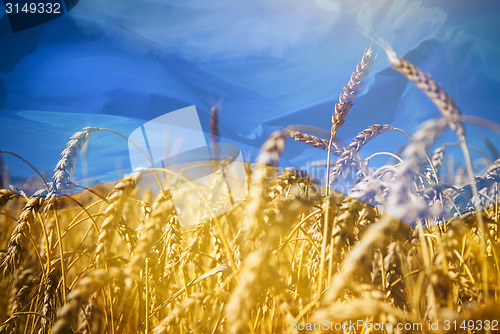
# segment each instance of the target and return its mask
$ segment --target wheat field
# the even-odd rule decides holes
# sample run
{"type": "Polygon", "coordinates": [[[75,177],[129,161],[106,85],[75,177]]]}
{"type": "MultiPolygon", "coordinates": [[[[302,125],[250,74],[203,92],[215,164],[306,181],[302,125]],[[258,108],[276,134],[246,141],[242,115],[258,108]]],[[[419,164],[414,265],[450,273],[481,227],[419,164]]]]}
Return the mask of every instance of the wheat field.
{"type": "MultiPolygon", "coordinates": [[[[215,206],[201,215],[197,223],[189,226],[182,225],[170,191],[167,187],[158,193],[140,186],[141,177],[153,173],[160,178],[166,171],[158,168],[137,171],[115,182],[97,186],[77,195],[65,196],[78,152],[94,133],[106,129],[86,128],[74,134],[63,151],[51,181],[31,197],[13,188],[0,190],[0,264],[2,277],[0,295],[0,333],[278,333],[297,332],[374,333],[494,333],[500,329],[499,203],[500,161],[495,155],[484,170],[474,170],[466,140],[465,124],[476,120],[463,116],[451,97],[427,74],[383,45],[392,66],[425,93],[441,113],[441,118],[427,121],[412,135],[391,164],[374,169],[357,153],[371,140],[387,131],[406,131],[382,124],[375,124],[362,131],[346,146],[339,144],[335,138],[358,94],[374,60],[372,48],[363,55],[335,105],[330,138],[321,138],[292,126],[273,132],[261,148],[255,163],[246,163],[248,197],[221,215],[215,206]],[[287,141],[295,140],[324,151],[327,169],[327,184],[332,185],[350,172],[355,171],[356,180],[349,197],[322,186],[303,170],[277,167],[287,141]],[[455,132],[465,163],[451,171],[445,170],[448,144],[435,146],[438,137],[449,128],[455,132]],[[378,208],[392,208],[391,215],[378,208]],[[413,221],[412,228],[402,221],[413,221]]],[[[213,107],[211,125],[212,142],[218,141],[217,108],[213,107]]],[[[480,125],[498,131],[497,125],[481,120],[480,125]]],[[[214,172],[214,185],[223,181],[220,175],[214,172]]]]}

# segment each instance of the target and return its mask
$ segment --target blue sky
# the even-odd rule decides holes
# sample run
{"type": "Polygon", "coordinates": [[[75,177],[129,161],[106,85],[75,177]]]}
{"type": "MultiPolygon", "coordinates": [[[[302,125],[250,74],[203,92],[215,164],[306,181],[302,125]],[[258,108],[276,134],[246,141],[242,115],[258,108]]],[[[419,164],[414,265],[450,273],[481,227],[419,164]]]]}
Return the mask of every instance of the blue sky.
{"type": "MultiPolygon", "coordinates": [[[[371,41],[358,30],[377,35],[389,42],[398,54],[406,57],[432,75],[449,91],[465,114],[478,116],[500,123],[500,24],[498,18],[500,6],[497,1],[426,1],[406,0],[390,1],[298,0],[182,1],[126,0],[119,1],[85,0],[65,15],[38,27],[12,34],[6,15],[0,17],[0,129],[0,148],[18,153],[42,170],[52,170],[71,134],[86,126],[102,126],[112,128],[127,135],[143,123],[174,110],[192,105],[197,107],[202,125],[208,131],[209,107],[221,100],[221,134],[254,156],[259,146],[274,129],[294,124],[310,125],[328,131],[333,107],[343,86],[371,41]]],[[[382,50],[375,48],[378,57],[361,96],[357,100],[338,136],[346,142],[372,123],[386,123],[400,127],[411,133],[425,120],[439,116],[438,110],[416,88],[388,66],[382,50]]],[[[105,180],[116,177],[113,171],[128,165],[127,143],[108,134],[97,134],[92,139],[88,157],[90,174],[105,180]]],[[[302,168],[308,161],[325,159],[324,153],[301,144],[289,142],[284,157],[287,164],[302,168]]],[[[394,152],[408,141],[399,134],[389,134],[370,143],[362,153],[365,157],[379,150],[394,152]]],[[[500,143],[498,134],[470,126],[468,142],[482,149],[485,136],[495,143],[500,143]]],[[[5,161],[14,176],[29,176],[33,172],[13,159],[5,157],[5,161]]]]}

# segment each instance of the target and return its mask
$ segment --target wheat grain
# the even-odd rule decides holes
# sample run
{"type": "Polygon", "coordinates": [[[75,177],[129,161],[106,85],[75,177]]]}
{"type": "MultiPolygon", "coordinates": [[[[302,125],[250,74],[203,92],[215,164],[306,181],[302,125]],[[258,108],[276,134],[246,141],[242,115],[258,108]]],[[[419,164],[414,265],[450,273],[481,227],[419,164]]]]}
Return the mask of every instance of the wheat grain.
{"type": "Polygon", "coordinates": [[[338,130],[343,125],[348,112],[352,106],[354,100],[359,93],[363,85],[363,80],[366,78],[373,63],[373,51],[370,47],[363,55],[362,59],[357,64],[355,72],[353,72],[349,81],[344,87],[342,92],[339,97],[339,101],[335,106],[335,111],[332,115],[331,139],[335,137],[338,130]]]}
{"type": "Polygon", "coordinates": [[[398,56],[390,47],[385,47],[385,51],[392,66],[412,82],[427,95],[430,100],[434,103],[443,116],[448,122],[453,131],[455,131],[459,137],[465,137],[465,129],[460,120],[461,113],[458,107],[453,100],[441,86],[436,82],[434,80],[430,74],[425,73],[419,68],[407,60],[398,56]]]}
{"type": "Polygon", "coordinates": [[[220,139],[219,124],[219,110],[216,106],[212,106],[210,112],[210,142],[212,153],[212,160],[217,160],[221,157],[219,157],[220,153],[219,146],[220,139]]]}
{"type": "Polygon", "coordinates": [[[181,253],[182,249],[181,244],[182,240],[180,228],[180,223],[176,215],[172,215],[169,219],[167,223],[166,230],[166,240],[165,244],[166,254],[166,260],[165,275],[169,274],[170,268],[174,264],[178,263],[181,253]]]}
{"type": "Polygon", "coordinates": [[[330,182],[333,183],[337,181],[341,173],[342,169],[350,164],[355,163],[359,164],[359,159],[357,156],[357,152],[365,145],[374,138],[388,130],[394,130],[396,129],[389,125],[382,125],[376,124],[371,126],[364,130],[355,137],[349,145],[344,151],[341,156],[332,169],[330,173],[330,182]]]}
{"type": "MultiPolygon", "coordinates": [[[[302,142],[317,148],[324,150],[328,150],[329,143],[328,140],[322,139],[312,135],[295,130],[287,130],[290,137],[297,141],[302,142]]],[[[330,146],[330,152],[336,155],[340,156],[344,151],[344,150],[341,146],[334,142],[330,146]]]]}
{"type": "Polygon", "coordinates": [[[18,196],[11,191],[6,189],[0,189],[0,208],[6,204],[9,201],[17,197],[18,196]]]}
{"type": "Polygon", "coordinates": [[[77,317],[79,311],[83,304],[90,296],[95,291],[106,283],[110,278],[105,270],[95,270],[80,280],[73,290],[67,296],[68,299],[66,303],[57,313],[57,319],[52,328],[51,334],[59,334],[72,333],[71,328],[77,317]]]}
{"type": "Polygon", "coordinates": [[[104,331],[104,321],[103,316],[104,310],[98,306],[98,298],[96,292],[90,296],[88,301],[83,307],[78,320],[77,333],[86,334],[95,333],[99,333],[104,331]]]}
{"type": "MultiPolygon", "coordinates": [[[[43,298],[42,307],[40,312],[43,316],[40,321],[40,326],[38,334],[45,334],[49,333],[50,329],[50,325],[53,321],[58,307],[57,302],[57,288],[61,278],[62,272],[61,274],[60,262],[55,262],[52,266],[47,276],[45,277],[43,287],[43,298]],[[47,321],[51,319],[51,322],[47,321]]],[[[67,289],[64,285],[61,289],[67,289]]]]}
{"type": "Polygon", "coordinates": [[[61,157],[54,170],[53,181],[51,192],[54,194],[58,194],[71,183],[71,172],[78,153],[82,147],[89,139],[91,134],[101,130],[98,128],[92,127],[88,127],[80,131],[75,133],[67,144],[65,149],[61,152],[61,157]]]}
{"type": "Polygon", "coordinates": [[[7,276],[8,272],[11,272],[21,264],[24,257],[29,239],[30,230],[36,219],[35,212],[39,210],[43,203],[43,199],[35,197],[30,199],[23,209],[17,221],[17,224],[9,239],[6,253],[3,256],[0,266],[2,270],[4,277],[7,276]]]}
{"type": "Polygon", "coordinates": [[[290,226],[286,222],[296,217],[299,212],[304,209],[303,204],[293,197],[280,199],[275,204],[277,208],[269,209],[264,214],[267,223],[266,234],[253,240],[259,244],[253,251],[246,256],[243,265],[241,275],[241,279],[238,286],[232,294],[228,303],[227,308],[228,312],[227,316],[229,333],[240,333],[247,330],[248,325],[251,313],[259,296],[269,287],[273,285],[273,282],[276,278],[273,268],[272,251],[277,248],[279,239],[290,226]]]}
{"type": "Polygon", "coordinates": [[[107,198],[109,204],[104,213],[105,219],[102,224],[99,236],[97,242],[97,246],[95,252],[98,263],[107,257],[109,254],[109,250],[113,236],[113,231],[117,226],[119,221],[122,219],[121,214],[125,202],[129,194],[133,191],[140,176],[140,174],[132,174],[122,178],[115,186],[107,198]]]}
{"type": "Polygon", "coordinates": [[[140,237],[129,261],[125,274],[129,277],[136,279],[143,266],[145,259],[148,255],[152,246],[158,241],[161,236],[161,229],[168,220],[170,215],[174,212],[175,208],[170,193],[166,196],[160,194],[152,209],[152,213],[146,223],[143,231],[140,237]]]}
{"type": "Polygon", "coordinates": [[[269,178],[275,173],[275,168],[270,166],[277,166],[281,155],[284,149],[285,139],[288,133],[284,130],[278,130],[273,132],[262,146],[259,154],[256,160],[256,168],[252,175],[249,194],[249,203],[246,208],[244,217],[245,217],[242,228],[242,232],[237,239],[243,238],[247,241],[253,240],[262,230],[264,223],[262,213],[266,205],[266,185],[269,178]]]}

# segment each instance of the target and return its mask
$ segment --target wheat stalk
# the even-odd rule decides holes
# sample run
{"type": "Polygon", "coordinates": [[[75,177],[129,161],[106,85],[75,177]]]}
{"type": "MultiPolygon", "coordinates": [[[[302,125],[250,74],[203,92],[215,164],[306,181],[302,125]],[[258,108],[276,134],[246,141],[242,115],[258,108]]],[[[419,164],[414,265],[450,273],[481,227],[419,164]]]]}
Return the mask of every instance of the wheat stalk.
{"type": "MultiPolygon", "coordinates": [[[[329,194],[330,190],[330,176],[331,146],[338,130],[343,125],[348,112],[352,106],[352,101],[355,99],[363,85],[363,81],[367,75],[373,63],[372,58],[373,52],[370,47],[364,54],[362,58],[358,63],[356,67],[356,71],[352,73],[350,80],[344,87],[343,92],[339,97],[339,101],[335,106],[335,111],[332,115],[332,123],[328,145],[326,177],[326,183],[327,187],[326,192],[327,199],[325,215],[325,221],[330,221],[330,202],[329,204],[330,198],[329,194]]],[[[323,284],[323,275],[325,270],[326,252],[327,240],[328,234],[326,223],[323,230],[323,241],[321,251],[317,294],[321,295],[321,288],[323,284]]]]}
{"type": "MultiPolygon", "coordinates": [[[[461,119],[461,111],[452,98],[432,77],[430,74],[425,73],[406,59],[400,57],[386,44],[384,49],[392,66],[401,73],[409,80],[415,83],[418,88],[423,91],[436,106],[444,118],[447,120],[450,127],[457,135],[465,160],[469,181],[473,195],[478,199],[479,193],[474,180],[474,172],[465,137],[465,129],[461,119]]],[[[477,216],[479,228],[482,235],[482,240],[481,247],[486,251],[486,232],[478,204],[474,201],[474,205],[477,216]]],[[[487,275],[486,265],[482,265],[482,274],[487,275]]],[[[483,287],[483,291],[487,296],[487,282],[483,287]]]]}

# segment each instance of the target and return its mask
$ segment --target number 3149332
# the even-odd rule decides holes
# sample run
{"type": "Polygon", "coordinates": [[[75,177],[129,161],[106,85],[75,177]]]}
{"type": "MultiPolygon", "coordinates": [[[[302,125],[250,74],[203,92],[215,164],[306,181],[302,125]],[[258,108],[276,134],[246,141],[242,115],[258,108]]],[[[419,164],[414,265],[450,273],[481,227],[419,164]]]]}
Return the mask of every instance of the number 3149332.
{"type": "Polygon", "coordinates": [[[32,2],[34,3],[26,3],[22,4],[14,3],[6,3],[5,5],[7,14],[61,14],[61,3],[45,3],[39,2],[41,3],[32,2]]]}

